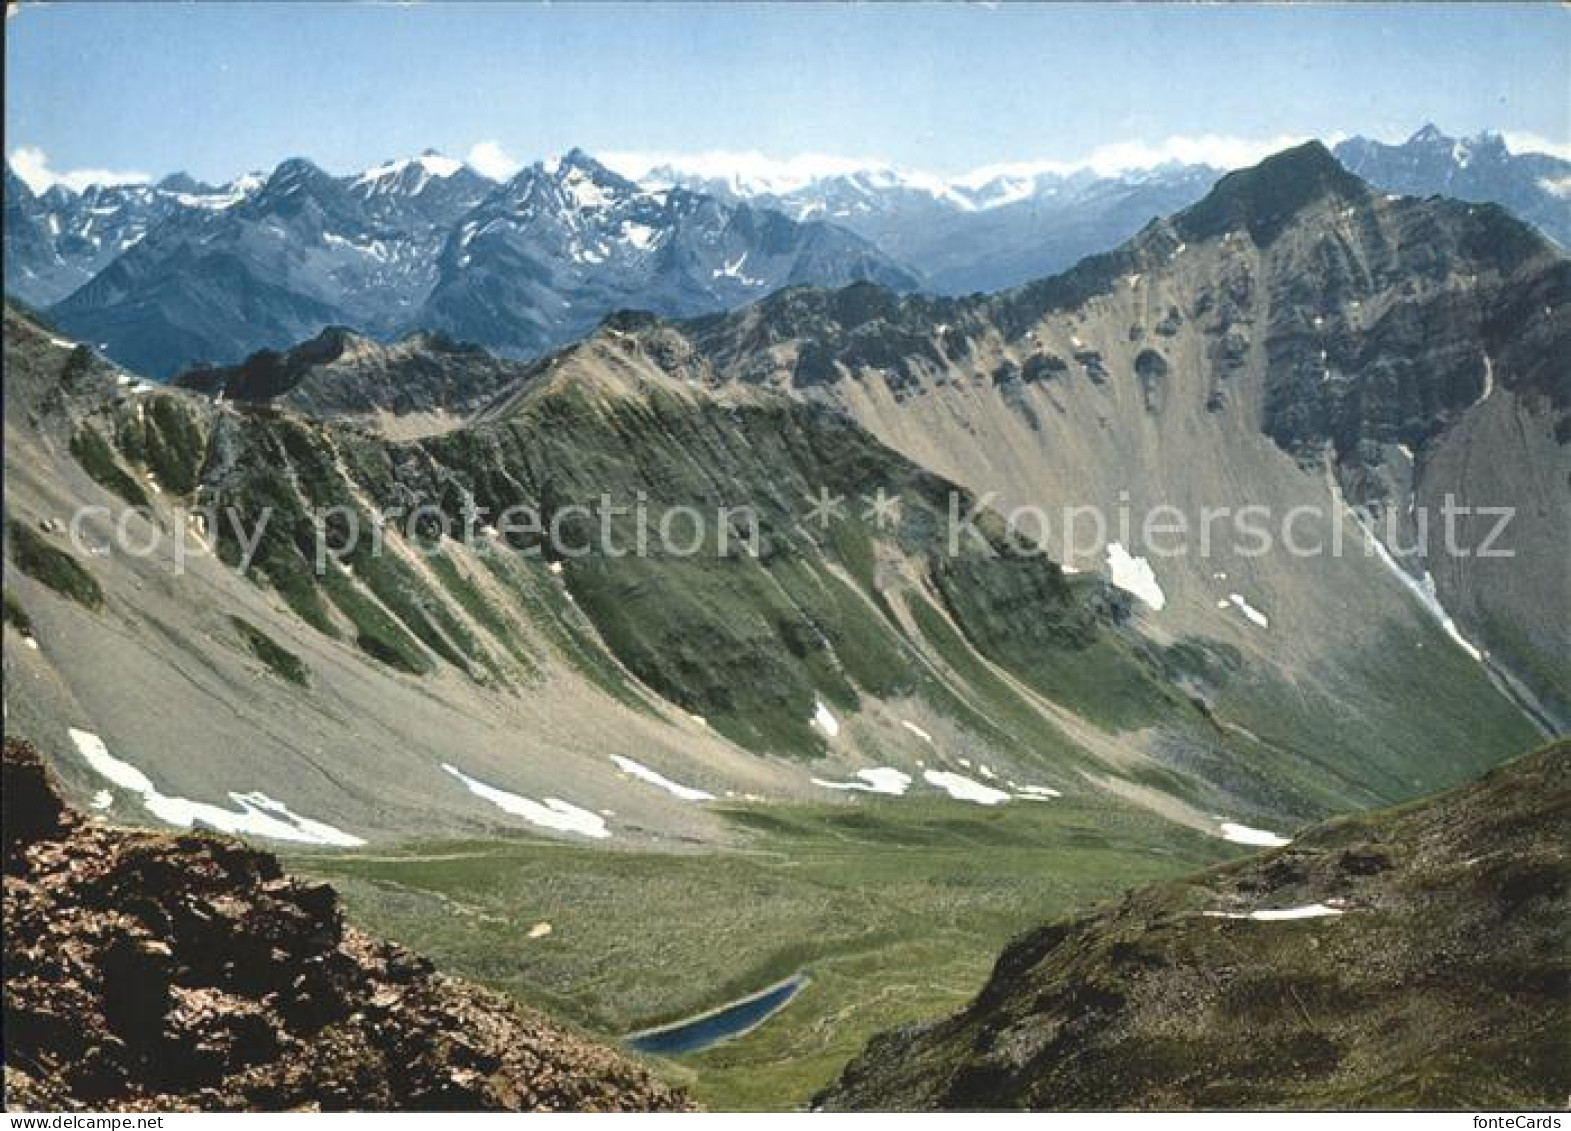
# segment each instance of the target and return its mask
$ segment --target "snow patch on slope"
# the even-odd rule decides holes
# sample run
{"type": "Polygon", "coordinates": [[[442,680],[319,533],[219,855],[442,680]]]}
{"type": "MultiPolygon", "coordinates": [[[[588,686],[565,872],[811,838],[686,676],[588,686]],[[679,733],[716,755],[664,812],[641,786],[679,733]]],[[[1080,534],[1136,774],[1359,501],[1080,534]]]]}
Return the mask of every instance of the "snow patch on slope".
{"type": "Polygon", "coordinates": [[[999,804],[1010,800],[1010,793],[993,788],[963,775],[949,771],[925,770],[923,776],[928,783],[946,792],[953,798],[990,806],[999,804]]]}
{"type": "MultiPolygon", "coordinates": [[[[68,734],[80,754],[102,778],[139,797],[146,809],[165,823],[182,828],[207,827],[225,833],[256,836],[276,840],[351,848],[365,844],[364,840],[321,822],[295,815],[286,805],[258,792],[242,793],[230,792],[228,796],[238,810],[163,794],[144,773],[131,764],[111,755],[98,735],[70,727],[68,734]]],[[[97,805],[107,791],[101,791],[94,803],[95,808],[107,807],[97,805]]]]}
{"type": "Polygon", "coordinates": [[[909,774],[893,767],[875,767],[856,770],[855,775],[859,781],[833,781],[817,778],[812,779],[813,783],[824,788],[846,791],[857,791],[898,796],[905,794],[913,780],[909,774]]]}
{"type": "Polygon", "coordinates": [[[1207,917],[1264,921],[1283,921],[1343,915],[1343,910],[1319,902],[1295,907],[1264,909],[1259,909],[1246,913],[1241,913],[1218,911],[1208,911],[1204,913],[1207,917]]]}
{"type": "Polygon", "coordinates": [[[683,800],[696,801],[714,800],[714,795],[708,791],[683,785],[632,759],[619,755],[612,755],[611,760],[623,773],[654,785],[683,800]]]}
{"type": "Polygon", "coordinates": [[[610,834],[603,817],[557,798],[548,797],[538,801],[502,790],[470,777],[451,764],[443,762],[442,769],[462,782],[471,793],[486,800],[506,812],[518,816],[539,827],[577,834],[598,839],[608,838],[610,834]]]}
{"type": "Polygon", "coordinates": [[[1232,822],[1223,821],[1220,826],[1222,838],[1230,842],[1254,846],[1271,847],[1279,847],[1291,843],[1290,839],[1270,831],[1258,829],[1232,822]]]}
{"type": "Polygon", "coordinates": [[[1017,797],[1034,800],[1044,800],[1061,797],[1062,793],[1054,788],[1034,785],[1020,785],[1015,787],[1017,791],[1017,797]]]}
{"type": "Polygon", "coordinates": [[[1269,627],[1269,619],[1262,613],[1253,607],[1239,593],[1230,593],[1228,599],[1232,606],[1236,608],[1250,621],[1263,629],[1269,627]]]}
{"type": "Polygon", "coordinates": [[[1113,542],[1107,546],[1107,561],[1111,574],[1112,583],[1117,587],[1135,595],[1155,611],[1165,608],[1166,598],[1147,559],[1130,555],[1121,543],[1113,542]]]}

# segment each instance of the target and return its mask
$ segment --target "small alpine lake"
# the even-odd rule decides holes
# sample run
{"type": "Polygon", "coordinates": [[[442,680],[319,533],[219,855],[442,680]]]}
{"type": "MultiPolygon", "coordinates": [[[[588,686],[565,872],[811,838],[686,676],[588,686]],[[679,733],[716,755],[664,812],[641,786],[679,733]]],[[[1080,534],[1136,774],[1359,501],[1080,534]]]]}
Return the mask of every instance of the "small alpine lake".
{"type": "Polygon", "coordinates": [[[656,1055],[673,1056],[698,1052],[750,1031],[763,1023],[786,1005],[809,981],[805,974],[799,973],[789,978],[725,1005],[679,1022],[630,1034],[625,1040],[629,1047],[639,1052],[656,1055]]]}

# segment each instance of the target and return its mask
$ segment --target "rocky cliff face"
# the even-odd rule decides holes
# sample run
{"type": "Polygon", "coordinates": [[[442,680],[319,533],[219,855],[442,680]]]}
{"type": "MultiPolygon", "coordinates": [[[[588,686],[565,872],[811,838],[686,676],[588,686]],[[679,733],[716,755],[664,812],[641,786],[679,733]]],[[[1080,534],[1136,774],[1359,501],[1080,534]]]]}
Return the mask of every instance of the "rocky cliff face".
{"type": "MultiPolygon", "coordinates": [[[[1193,517],[1205,506],[1264,504],[1280,515],[1301,504],[1336,515],[1324,468],[1342,499],[1374,509],[1384,541],[1413,548],[1395,556],[1421,586],[1429,573],[1441,604],[1511,678],[1531,684],[1535,713],[1567,725],[1571,690],[1558,659],[1567,627],[1545,585],[1564,586],[1565,573],[1549,543],[1571,530],[1564,483],[1571,469],[1569,265],[1551,244],[1495,206],[1394,197],[1373,191],[1313,143],[1224,177],[1203,201],[1068,272],[996,296],[957,300],[901,298],[863,286],[835,294],[789,291],[739,313],[690,325],[699,380],[765,385],[840,407],[893,447],[1002,504],[1097,505],[1108,515],[1126,498],[1137,514],[1171,502],[1193,517]],[[1448,494],[1458,507],[1513,507],[1510,561],[1447,553],[1438,513],[1448,494]],[[1426,506],[1434,520],[1426,533],[1402,527],[1411,502],[1426,506]],[[1253,446],[1263,435],[1276,453],[1253,446]]],[[[1309,644],[1331,611],[1285,620],[1312,590],[1347,597],[1363,585],[1329,576],[1343,567],[1277,555],[1256,583],[1269,588],[1292,648],[1309,644]]],[[[1206,608],[1229,599],[1216,583],[1252,567],[1214,558],[1169,563],[1169,599],[1182,585],[1206,608]]],[[[1178,611],[1180,596],[1159,617],[1194,632],[1208,627],[1178,611]]],[[[1246,633],[1245,648],[1270,638],[1246,633]]]]}
{"type": "Polygon", "coordinates": [[[333,889],[284,877],[274,856],[207,835],[166,836],[111,828],[65,807],[32,747],[8,737],[4,746],[5,1078],[7,1110],[51,1109],[254,1110],[680,1110],[686,1102],[619,1055],[566,1032],[495,994],[440,975],[423,958],[345,927],[333,889]]]}
{"type": "Polygon", "coordinates": [[[1288,846],[1175,883],[1136,891],[1096,913],[1033,931],[1006,949],[974,1004],[950,1019],[879,1036],[816,1103],[829,1110],[897,1109],[1546,1108],[1561,1104],[1568,1088],[1571,974],[1564,943],[1571,885],[1571,745],[1562,742],[1495,771],[1479,782],[1415,806],[1336,822],[1308,831],[1288,846]]]}

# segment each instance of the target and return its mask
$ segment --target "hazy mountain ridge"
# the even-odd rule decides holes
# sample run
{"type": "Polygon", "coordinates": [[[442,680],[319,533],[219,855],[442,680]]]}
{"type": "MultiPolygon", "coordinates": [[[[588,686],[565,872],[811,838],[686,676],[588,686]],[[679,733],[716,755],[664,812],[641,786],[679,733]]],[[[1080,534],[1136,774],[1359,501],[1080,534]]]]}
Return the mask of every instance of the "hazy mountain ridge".
{"type": "Polygon", "coordinates": [[[612,310],[630,306],[674,317],[736,307],[786,285],[806,283],[833,286],[864,279],[904,289],[916,280],[859,238],[820,222],[797,223],[772,210],[723,203],[705,195],[679,190],[646,191],[575,149],[558,162],[526,168],[469,214],[443,247],[436,284],[414,323],[477,341],[507,354],[534,356],[587,332],[612,310]]]}
{"type": "Polygon", "coordinates": [[[1416,195],[1440,195],[1468,201],[1497,203],[1549,236],[1563,249],[1571,247],[1571,162],[1544,153],[1512,152],[1501,135],[1486,131],[1469,138],[1453,138],[1429,123],[1399,146],[1357,136],[1337,144],[1333,152],[1349,170],[1387,191],[1416,195]]]}
{"type": "Polygon", "coordinates": [[[174,174],[155,185],[93,185],[78,194],[58,185],[38,194],[17,176],[7,162],[5,179],[6,291],[39,308],[65,298],[168,219],[188,212],[221,209],[240,201],[258,182],[248,177],[218,188],[197,182],[182,174],[174,174]]]}
{"type": "Polygon", "coordinates": [[[258,349],[295,343],[330,325],[349,324],[377,336],[395,332],[432,283],[435,253],[449,223],[475,203],[487,184],[461,167],[444,178],[431,177],[405,186],[401,196],[372,194],[366,182],[330,176],[308,161],[293,160],[282,163],[253,193],[224,209],[184,212],[118,258],[89,283],[52,308],[53,319],[73,333],[106,346],[106,353],[137,370],[162,378],[196,361],[236,361],[258,349]]]}

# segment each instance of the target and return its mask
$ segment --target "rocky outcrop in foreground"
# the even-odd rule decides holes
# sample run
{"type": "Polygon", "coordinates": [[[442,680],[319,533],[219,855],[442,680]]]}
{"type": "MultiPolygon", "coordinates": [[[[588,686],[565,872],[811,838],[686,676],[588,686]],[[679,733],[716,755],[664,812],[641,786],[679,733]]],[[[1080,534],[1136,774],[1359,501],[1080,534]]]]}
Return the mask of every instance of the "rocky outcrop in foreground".
{"type": "Polygon", "coordinates": [[[286,878],[274,856],[213,835],[173,836],[117,829],[84,819],[63,804],[31,746],[8,738],[4,746],[5,1091],[7,1109],[673,1110],[687,1102],[621,1055],[563,1031],[496,994],[435,973],[427,960],[345,926],[332,887],[286,878]]]}
{"type": "Polygon", "coordinates": [[[1044,926],[1010,945],[972,1006],[947,1020],[877,1036],[816,1104],[830,1109],[1488,1109],[1561,1107],[1571,1089],[1571,850],[1571,742],[1562,741],[1431,801],[1323,825],[1283,848],[1179,882],[1133,891],[1121,903],[1073,921],[1044,926]]]}

